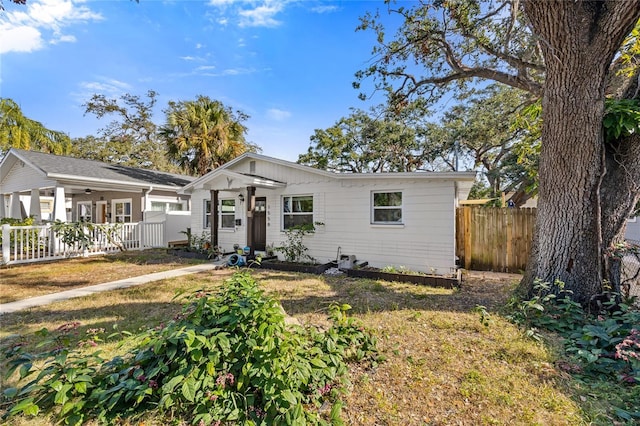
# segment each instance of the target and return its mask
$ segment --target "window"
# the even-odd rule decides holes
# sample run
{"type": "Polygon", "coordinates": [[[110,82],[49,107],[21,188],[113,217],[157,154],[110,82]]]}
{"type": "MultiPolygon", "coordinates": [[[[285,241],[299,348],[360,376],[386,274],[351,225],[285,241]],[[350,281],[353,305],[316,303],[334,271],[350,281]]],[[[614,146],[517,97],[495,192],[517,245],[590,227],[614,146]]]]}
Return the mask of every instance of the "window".
{"type": "Polygon", "coordinates": [[[77,222],[92,222],[92,202],[78,202],[77,207],[77,222]]]}
{"type": "Polygon", "coordinates": [[[124,199],[120,200],[112,200],[112,221],[116,223],[130,223],[132,220],[132,203],[131,199],[124,199]]]}
{"type": "Polygon", "coordinates": [[[203,222],[204,229],[206,229],[210,228],[211,205],[211,200],[204,200],[203,214],[204,216],[204,224],[203,222]]]}
{"type": "Polygon", "coordinates": [[[220,211],[219,209],[220,217],[220,228],[228,228],[235,229],[235,199],[226,199],[220,201],[220,211]]]}
{"type": "Polygon", "coordinates": [[[172,211],[183,211],[183,203],[172,202],[156,201],[151,201],[151,211],[169,212],[172,211]]]}
{"type": "Polygon", "coordinates": [[[403,211],[402,204],[402,192],[372,192],[372,223],[377,224],[401,224],[402,222],[403,211]]]}
{"type": "Polygon", "coordinates": [[[313,225],[313,196],[285,196],[283,199],[283,230],[306,225],[313,225]]]}
{"type": "MultiPolygon", "coordinates": [[[[219,228],[235,229],[235,199],[225,199],[219,201],[219,207],[218,211],[219,217],[219,228]]],[[[211,214],[211,200],[204,200],[204,229],[210,228],[211,224],[210,222],[211,214]]]]}

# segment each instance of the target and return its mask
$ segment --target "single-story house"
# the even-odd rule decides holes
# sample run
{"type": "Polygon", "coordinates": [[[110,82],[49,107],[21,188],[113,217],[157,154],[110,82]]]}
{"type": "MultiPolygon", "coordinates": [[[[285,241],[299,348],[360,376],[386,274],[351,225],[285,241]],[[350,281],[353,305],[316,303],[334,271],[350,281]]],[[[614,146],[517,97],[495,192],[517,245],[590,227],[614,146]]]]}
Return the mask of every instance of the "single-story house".
{"type": "Polygon", "coordinates": [[[94,223],[123,223],[143,221],[151,213],[161,212],[184,211],[187,216],[190,207],[188,194],[177,194],[177,190],[193,181],[194,177],[105,163],[102,162],[11,148],[0,162],[0,217],[22,218],[33,215],[37,222],[60,220],[65,221],[86,221],[94,223]]]}
{"type": "Polygon", "coordinates": [[[455,211],[459,199],[466,199],[475,178],[475,172],[354,173],[335,173],[253,153],[246,153],[186,185],[178,193],[191,196],[191,231],[196,234],[211,232],[211,242],[225,251],[232,251],[234,245],[247,246],[253,251],[263,252],[280,245],[286,238],[285,231],[298,225],[314,225],[315,233],[303,237],[309,255],[322,263],[337,259],[339,255],[352,255],[374,267],[403,266],[411,270],[444,274],[453,273],[456,267],[455,244],[455,211]]]}

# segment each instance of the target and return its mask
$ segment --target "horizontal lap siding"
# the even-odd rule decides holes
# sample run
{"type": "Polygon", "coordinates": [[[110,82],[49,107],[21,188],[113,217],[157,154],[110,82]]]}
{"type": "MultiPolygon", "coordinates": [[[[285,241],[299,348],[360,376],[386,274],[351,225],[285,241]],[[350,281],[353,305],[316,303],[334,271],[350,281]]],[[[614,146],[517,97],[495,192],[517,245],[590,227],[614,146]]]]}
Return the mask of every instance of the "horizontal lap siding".
{"type": "Polygon", "coordinates": [[[21,166],[18,161],[11,169],[4,180],[1,183],[1,189],[2,193],[21,192],[30,190],[55,186],[55,182],[47,179],[41,174],[36,172],[34,169],[27,165],[21,166]]]}

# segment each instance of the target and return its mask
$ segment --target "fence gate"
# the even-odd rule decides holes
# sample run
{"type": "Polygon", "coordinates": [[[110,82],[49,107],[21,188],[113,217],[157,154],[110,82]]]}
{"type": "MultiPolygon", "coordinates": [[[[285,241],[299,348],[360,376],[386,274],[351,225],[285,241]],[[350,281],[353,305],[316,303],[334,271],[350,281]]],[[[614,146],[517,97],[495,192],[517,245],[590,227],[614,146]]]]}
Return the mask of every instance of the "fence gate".
{"type": "Polygon", "coordinates": [[[536,213],[536,208],[523,208],[473,207],[465,206],[457,209],[456,218],[456,253],[465,269],[520,273],[525,270],[532,244],[536,213]]]}

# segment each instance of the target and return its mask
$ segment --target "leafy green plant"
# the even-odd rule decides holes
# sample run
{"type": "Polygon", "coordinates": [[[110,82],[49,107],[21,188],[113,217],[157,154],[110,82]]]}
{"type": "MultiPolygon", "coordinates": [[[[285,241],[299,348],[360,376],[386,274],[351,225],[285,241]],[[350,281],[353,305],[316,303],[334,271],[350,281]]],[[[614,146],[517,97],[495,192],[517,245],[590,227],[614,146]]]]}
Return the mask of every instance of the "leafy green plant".
{"type": "Polygon", "coordinates": [[[588,315],[580,305],[569,298],[562,282],[557,281],[552,287],[549,283],[536,282],[537,295],[531,299],[512,304],[512,312],[509,316],[509,320],[526,328],[529,336],[540,338],[538,328],[557,333],[564,338],[565,349],[566,353],[580,363],[580,369],[584,374],[611,375],[620,379],[626,383],[638,382],[638,366],[635,362],[640,351],[636,348],[637,326],[640,322],[640,313],[630,305],[616,302],[621,299],[613,293],[600,314],[588,315]]]}
{"type": "MultiPolygon", "coordinates": [[[[31,216],[23,219],[9,218],[4,218],[0,219],[0,226],[7,224],[11,226],[34,226],[34,218],[31,216]]],[[[28,247],[32,247],[39,244],[39,238],[37,230],[33,230],[28,233],[25,241],[28,247]]],[[[14,248],[15,240],[15,234],[11,232],[10,237],[10,246],[14,248]]],[[[3,240],[2,232],[0,232],[0,246],[3,240]]]]}
{"type": "Polygon", "coordinates": [[[280,246],[274,247],[274,250],[282,253],[286,262],[304,263],[302,262],[312,263],[315,259],[307,254],[308,248],[303,241],[304,236],[315,232],[315,228],[314,225],[306,225],[289,228],[285,232],[286,241],[282,242],[280,246]]]}
{"type": "Polygon", "coordinates": [[[610,141],[616,140],[622,136],[627,136],[640,131],[640,102],[636,99],[606,99],[606,111],[603,120],[603,124],[605,136],[605,140],[610,141]]]}
{"type": "MultiPolygon", "coordinates": [[[[42,354],[24,353],[19,345],[9,349],[9,375],[17,370],[25,385],[4,390],[8,401],[5,417],[50,413],[62,423],[76,425],[95,418],[99,423],[113,424],[124,418],[135,420],[151,409],[173,420],[179,418],[195,424],[215,424],[226,423],[251,425],[264,424],[340,424],[340,395],[345,391],[347,362],[365,362],[372,365],[379,361],[375,339],[354,319],[347,316],[348,305],[332,305],[328,311],[333,325],[324,332],[317,329],[285,325],[283,310],[275,299],[266,296],[248,272],[238,272],[214,293],[204,290],[189,295],[181,314],[168,324],[146,332],[124,343],[123,347],[133,348],[111,359],[103,359],[99,351],[89,354],[62,346],[60,336],[50,342],[55,348],[42,354]],[[319,412],[323,403],[332,406],[328,418],[319,412]]],[[[72,324],[61,331],[67,332],[78,326],[72,324]]]]}

